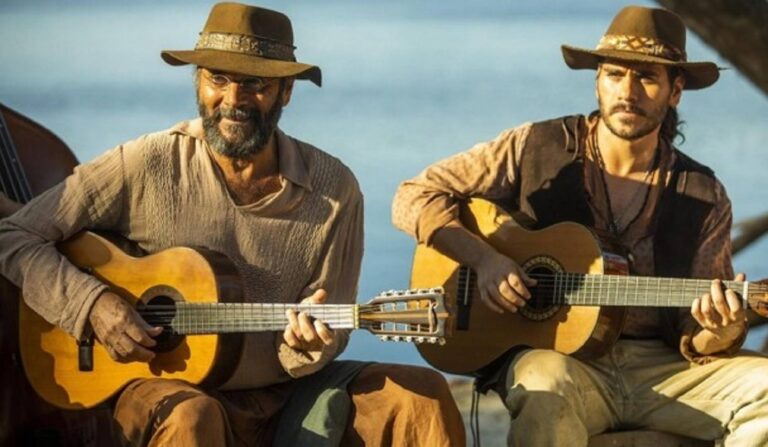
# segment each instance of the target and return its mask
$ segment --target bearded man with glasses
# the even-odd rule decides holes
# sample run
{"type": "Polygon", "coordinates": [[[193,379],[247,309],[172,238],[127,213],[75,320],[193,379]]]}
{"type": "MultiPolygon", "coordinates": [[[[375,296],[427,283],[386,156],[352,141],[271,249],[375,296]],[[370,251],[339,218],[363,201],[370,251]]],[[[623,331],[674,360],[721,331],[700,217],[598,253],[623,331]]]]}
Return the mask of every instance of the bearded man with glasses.
{"type": "MultiPolygon", "coordinates": [[[[23,287],[28,304],[47,320],[80,340],[92,332],[116,362],[151,362],[160,329],[142,321],[135,309],[96,278],[71,265],[53,245],[85,229],[109,230],[124,235],[149,253],[180,245],[208,248],[226,254],[240,273],[246,302],[354,303],[363,249],[363,198],[353,173],[336,158],[279,130],[278,124],[283,107],[290,102],[295,78],[321,84],[320,68],[295,61],[291,21],[280,12],[234,3],[215,4],[194,51],[162,51],[163,60],[172,65],[197,65],[195,80],[200,118],[122,144],[92,162],[78,167],[73,175],[0,223],[0,263],[2,274],[23,287]]],[[[231,376],[219,389],[204,389],[179,380],[145,379],[132,381],[114,400],[114,416],[125,444],[169,446],[278,445],[464,445],[462,420],[442,376],[426,368],[370,363],[333,361],[346,347],[349,332],[333,329],[306,314],[289,311],[284,332],[246,334],[241,356],[231,376]]]]}

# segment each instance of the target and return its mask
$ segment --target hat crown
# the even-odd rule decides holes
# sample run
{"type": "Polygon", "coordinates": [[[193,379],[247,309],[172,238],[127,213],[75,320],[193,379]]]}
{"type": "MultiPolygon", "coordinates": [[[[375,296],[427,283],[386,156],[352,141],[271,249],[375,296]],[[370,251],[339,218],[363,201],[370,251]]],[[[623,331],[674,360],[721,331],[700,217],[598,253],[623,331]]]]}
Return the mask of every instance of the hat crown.
{"type": "Polygon", "coordinates": [[[595,69],[605,60],[659,64],[679,68],[685,79],[685,89],[700,89],[712,85],[719,77],[719,69],[714,62],[688,62],[686,51],[686,31],[682,19],[675,13],[664,9],[635,6],[627,6],[618,12],[594,50],[561,45],[565,63],[572,69],[595,69]]]}
{"type": "Polygon", "coordinates": [[[685,54],[686,32],[683,22],[676,14],[664,9],[635,6],[627,6],[617,14],[605,33],[606,36],[627,36],[652,39],[673,47],[678,51],[685,54]]]}
{"type": "Polygon", "coordinates": [[[222,33],[257,37],[292,46],[294,41],[292,26],[289,18],[282,13],[264,8],[231,2],[222,2],[213,6],[203,30],[203,34],[210,33],[222,33]]]}

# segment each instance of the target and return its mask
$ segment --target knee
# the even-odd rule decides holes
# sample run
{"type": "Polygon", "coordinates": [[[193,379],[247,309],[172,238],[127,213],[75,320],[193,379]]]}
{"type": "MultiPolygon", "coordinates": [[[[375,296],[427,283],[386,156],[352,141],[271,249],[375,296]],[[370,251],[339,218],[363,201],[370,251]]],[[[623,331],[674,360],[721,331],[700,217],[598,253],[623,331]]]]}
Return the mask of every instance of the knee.
{"type": "Polygon", "coordinates": [[[445,379],[440,373],[427,368],[405,365],[392,365],[376,364],[365,368],[360,373],[350,389],[353,394],[369,394],[373,392],[395,397],[394,401],[400,406],[407,402],[411,404],[418,403],[418,407],[432,403],[447,402],[452,402],[452,395],[445,379]]]}
{"type": "Polygon", "coordinates": [[[417,397],[422,396],[431,399],[440,399],[451,395],[449,388],[445,379],[441,374],[434,370],[422,367],[398,365],[391,365],[391,369],[387,374],[389,380],[401,388],[407,394],[417,397]]]}
{"type": "Polygon", "coordinates": [[[215,399],[206,395],[198,395],[182,401],[173,406],[165,417],[164,425],[171,425],[177,430],[192,432],[196,432],[202,429],[211,430],[218,426],[223,427],[226,416],[220,403],[215,399]]]}
{"type": "Polygon", "coordinates": [[[554,351],[537,349],[523,353],[513,362],[508,372],[506,384],[508,388],[517,386],[532,391],[546,391],[560,394],[566,391],[573,383],[574,365],[575,360],[566,355],[554,351]]]}

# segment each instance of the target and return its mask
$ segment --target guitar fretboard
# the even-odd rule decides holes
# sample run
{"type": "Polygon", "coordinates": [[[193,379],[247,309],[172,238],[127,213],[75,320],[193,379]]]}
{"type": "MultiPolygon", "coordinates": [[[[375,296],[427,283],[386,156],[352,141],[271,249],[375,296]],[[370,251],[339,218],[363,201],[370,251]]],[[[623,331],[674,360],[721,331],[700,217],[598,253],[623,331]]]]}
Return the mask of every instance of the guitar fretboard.
{"type": "Polygon", "coordinates": [[[169,327],[176,333],[185,335],[245,332],[283,331],[288,323],[286,311],[291,309],[297,312],[308,312],[311,317],[321,320],[333,329],[355,329],[359,327],[357,318],[359,305],[312,304],[216,303],[191,303],[181,302],[174,305],[165,305],[151,306],[140,310],[140,314],[150,325],[169,327]]]}
{"type": "MultiPolygon", "coordinates": [[[[696,297],[697,298],[710,291],[711,280],[654,277],[598,275],[566,273],[530,275],[539,282],[533,291],[540,302],[557,304],[604,306],[688,307],[696,297]]],[[[744,301],[750,293],[768,291],[768,285],[736,281],[723,281],[724,285],[742,295],[744,301]]]]}

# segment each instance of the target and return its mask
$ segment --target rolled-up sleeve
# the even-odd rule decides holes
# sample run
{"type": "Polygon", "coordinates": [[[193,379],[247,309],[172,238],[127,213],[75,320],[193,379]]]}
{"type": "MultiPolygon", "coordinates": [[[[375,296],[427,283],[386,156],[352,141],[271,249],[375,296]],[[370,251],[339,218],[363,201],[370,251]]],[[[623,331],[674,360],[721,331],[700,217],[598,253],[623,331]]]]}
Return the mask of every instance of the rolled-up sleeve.
{"type": "Polygon", "coordinates": [[[94,300],[107,288],[99,280],[83,272],[62,256],[56,248],[56,242],[64,240],[85,228],[108,228],[118,219],[122,206],[124,183],[122,157],[122,147],[118,147],[90,163],[78,166],[66,180],[37,197],[16,213],[0,222],[0,272],[23,290],[23,299],[36,312],[49,322],[80,339],[86,327],[89,312],[94,300]]]}
{"type": "Polygon", "coordinates": [[[458,218],[458,202],[473,197],[478,197],[490,200],[498,200],[509,196],[519,175],[519,163],[522,150],[531,127],[531,123],[503,132],[494,140],[478,144],[467,151],[460,153],[431,165],[414,178],[403,182],[399,185],[393,201],[392,210],[392,221],[396,227],[414,237],[421,243],[430,244],[434,234],[450,222],[458,218]]]}

